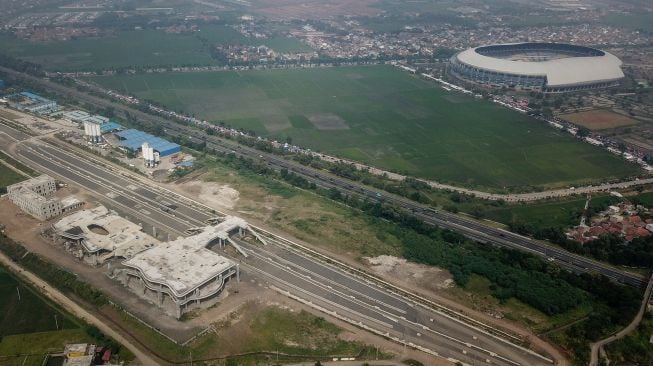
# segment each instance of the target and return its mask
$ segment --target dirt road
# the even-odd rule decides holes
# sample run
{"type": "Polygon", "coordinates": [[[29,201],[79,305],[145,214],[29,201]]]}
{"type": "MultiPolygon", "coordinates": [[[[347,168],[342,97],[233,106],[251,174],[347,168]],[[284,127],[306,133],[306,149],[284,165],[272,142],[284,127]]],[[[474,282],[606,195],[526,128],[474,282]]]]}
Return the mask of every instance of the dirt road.
{"type": "Polygon", "coordinates": [[[137,359],[142,365],[149,366],[155,366],[160,364],[155,360],[133,345],[126,339],[92,314],[74,302],[59,291],[32,273],[27,271],[4,254],[0,252],[0,262],[14,272],[22,279],[29,283],[40,291],[44,295],[74,315],[95,326],[105,334],[118,342],[134,354],[137,359]]]}
{"type": "Polygon", "coordinates": [[[624,337],[633,331],[639,325],[646,310],[648,302],[651,297],[651,293],[653,289],[653,277],[652,275],[644,295],[643,301],[637,314],[631,323],[623,329],[617,333],[595,343],[591,344],[591,359],[589,365],[592,366],[597,366],[599,363],[599,354],[601,349],[608,344],[624,337]]]}

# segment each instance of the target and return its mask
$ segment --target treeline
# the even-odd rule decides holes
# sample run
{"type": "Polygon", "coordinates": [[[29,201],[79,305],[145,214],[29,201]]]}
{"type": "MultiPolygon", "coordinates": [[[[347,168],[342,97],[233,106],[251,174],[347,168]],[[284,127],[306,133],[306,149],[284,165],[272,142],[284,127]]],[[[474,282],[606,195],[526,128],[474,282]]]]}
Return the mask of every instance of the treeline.
{"type": "Polygon", "coordinates": [[[630,243],[618,235],[612,234],[603,235],[598,238],[582,244],[576,241],[568,239],[562,227],[548,227],[540,229],[536,226],[530,224],[516,223],[509,223],[509,229],[514,232],[524,235],[528,235],[541,240],[546,240],[559,245],[566,250],[602,261],[617,265],[632,266],[636,267],[653,268],[653,236],[635,238],[630,243]]]}

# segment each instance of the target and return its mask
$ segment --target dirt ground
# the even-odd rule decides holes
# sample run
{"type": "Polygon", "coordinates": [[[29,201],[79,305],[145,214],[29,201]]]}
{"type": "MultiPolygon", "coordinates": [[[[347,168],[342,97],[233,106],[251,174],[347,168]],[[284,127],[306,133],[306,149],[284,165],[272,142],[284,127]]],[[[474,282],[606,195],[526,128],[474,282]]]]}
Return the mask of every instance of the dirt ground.
{"type": "Polygon", "coordinates": [[[585,127],[591,130],[601,130],[622,127],[637,124],[637,121],[624,115],[607,110],[593,110],[588,111],[562,115],[560,117],[575,124],[585,127]]]}
{"type": "Polygon", "coordinates": [[[239,192],[228,185],[214,182],[195,181],[188,181],[180,185],[180,188],[189,194],[200,199],[200,201],[209,206],[219,208],[234,209],[235,205],[239,198],[239,192]]]}
{"type": "Polygon", "coordinates": [[[419,287],[427,291],[435,293],[454,286],[454,282],[450,273],[444,269],[410,262],[405,259],[393,256],[385,255],[374,257],[365,257],[364,259],[375,273],[379,276],[396,279],[402,279],[401,281],[408,284],[419,287]]]}

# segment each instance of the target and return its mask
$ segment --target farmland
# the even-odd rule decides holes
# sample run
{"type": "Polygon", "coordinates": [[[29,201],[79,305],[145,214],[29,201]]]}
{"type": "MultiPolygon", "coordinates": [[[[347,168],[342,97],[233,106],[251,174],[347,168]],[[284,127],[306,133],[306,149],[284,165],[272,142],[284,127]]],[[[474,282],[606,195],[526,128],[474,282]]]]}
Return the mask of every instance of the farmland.
{"type": "Polygon", "coordinates": [[[93,340],[78,323],[69,316],[35,294],[34,290],[10,275],[0,265],[0,365],[41,365],[46,353],[55,352],[60,352],[66,343],[86,342],[93,340]]]}
{"type": "Polygon", "coordinates": [[[266,45],[279,52],[311,51],[309,47],[295,39],[280,36],[268,39],[256,39],[248,38],[231,28],[221,25],[205,25],[199,32],[178,34],[172,34],[157,30],[123,31],[97,38],[86,38],[64,41],[34,42],[18,39],[5,35],[0,35],[0,42],[3,46],[3,51],[15,57],[42,65],[46,70],[57,71],[90,71],[128,67],[145,67],[195,65],[210,65],[217,64],[217,60],[211,58],[210,48],[217,44],[228,45],[240,44],[253,46],[266,45]]]}
{"type": "Polygon", "coordinates": [[[389,170],[455,184],[501,190],[541,187],[549,188],[633,175],[639,169],[598,148],[585,144],[525,116],[488,102],[444,91],[434,84],[388,66],[319,69],[109,76],[92,77],[92,82],[154,101],[174,110],[196,115],[216,123],[220,122],[262,135],[276,138],[320,151],[363,162],[389,170]]]}
{"type": "Polygon", "coordinates": [[[592,111],[587,111],[562,115],[561,118],[576,124],[587,128],[591,130],[598,130],[622,127],[636,124],[637,121],[629,117],[607,110],[590,110],[592,111]]]}

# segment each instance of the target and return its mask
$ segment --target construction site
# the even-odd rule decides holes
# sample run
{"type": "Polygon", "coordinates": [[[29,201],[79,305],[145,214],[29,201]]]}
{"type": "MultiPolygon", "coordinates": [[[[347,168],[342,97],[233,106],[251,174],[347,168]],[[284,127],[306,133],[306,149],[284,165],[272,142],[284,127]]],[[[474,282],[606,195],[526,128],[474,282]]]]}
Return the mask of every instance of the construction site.
{"type": "Polygon", "coordinates": [[[246,232],[264,243],[263,239],[251,229],[245,220],[231,216],[213,220],[214,225],[187,229],[188,236],[162,242],[142,231],[142,227],[121,217],[116,213],[101,205],[92,209],[79,211],[63,218],[52,225],[56,238],[72,256],[91,266],[106,266],[107,274],[144,300],[161,308],[165,313],[178,319],[186,312],[215,305],[225,285],[234,277],[239,280],[239,265],[217,252],[230,243],[240,255],[248,256],[230,236],[235,235],[242,237],[246,232]]]}

